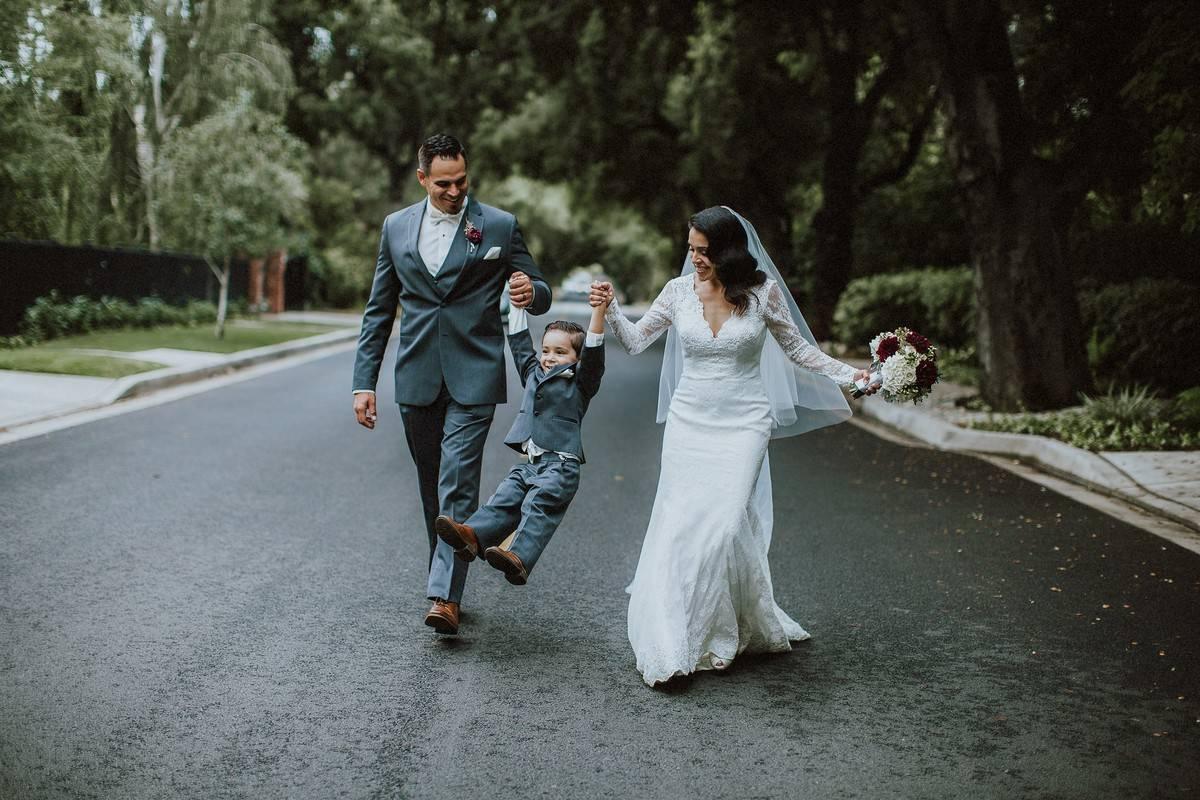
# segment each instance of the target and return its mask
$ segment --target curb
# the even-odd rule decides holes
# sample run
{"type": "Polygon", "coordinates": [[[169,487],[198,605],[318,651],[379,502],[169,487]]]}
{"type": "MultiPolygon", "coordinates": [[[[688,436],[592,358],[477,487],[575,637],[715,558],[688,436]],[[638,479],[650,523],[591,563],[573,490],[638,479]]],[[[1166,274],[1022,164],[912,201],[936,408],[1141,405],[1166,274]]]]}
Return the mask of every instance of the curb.
{"type": "Polygon", "coordinates": [[[871,398],[857,402],[857,410],[865,416],[941,450],[986,453],[1014,458],[1034,465],[1052,474],[1098,492],[1112,496],[1200,532],[1200,515],[1194,510],[1145,488],[1120,469],[1099,455],[1048,437],[967,429],[939,419],[929,414],[871,398]]]}
{"type": "Polygon", "coordinates": [[[202,367],[172,367],[129,376],[118,380],[98,405],[106,405],[169,387],[213,377],[240,369],[310,351],[358,338],[360,332],[356,329],[347,329],[238,352],[220,362],[202,367]]]}
{"type": "Polygon", "coordinates": [[[218,362],[198,367],[169,367],[129,376],[116,380],[112,386],[95,401],[77,407],[60,409],[52,413],[16,419],[0,426],[0,433],[8,433],[33,425],[87,411],[91,411],[160,390],[217,377],[250,367],[327,348],[333,349],[338,345],[358,339],[358,329],[347,328],[322,334],[230,354],[218,362]]]}

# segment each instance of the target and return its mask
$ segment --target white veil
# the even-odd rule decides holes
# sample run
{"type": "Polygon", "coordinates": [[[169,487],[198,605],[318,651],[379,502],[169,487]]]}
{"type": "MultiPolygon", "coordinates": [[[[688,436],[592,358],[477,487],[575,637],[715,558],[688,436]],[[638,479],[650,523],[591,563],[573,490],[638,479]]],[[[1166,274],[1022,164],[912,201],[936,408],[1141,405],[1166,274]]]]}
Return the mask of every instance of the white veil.
{"type": "MultiPolygon", "coordinates": [[[[773,336],[768,335],[762,351],[760,372],[770,400],[775,424],[771,438],[793,436],[850,419],[851,410],[840,387],[831,378],[794,366],[773,336]]],[[[737,218],[746,230],[749,251],[762,271],[779,284],[793,320],[804,338],[813,346],[817,343],[778,269],[763,246],[753,226],[743,216],[725,206],[737,218]]],[[[660,378],[657,422],[665,423],[672,396],[681,376],[683,361],[682,345],[672,325],[668,330],[660,378]]],[[[695,271],[690,258],[686,256],[681,274],[686,275],[695,271]]]]}

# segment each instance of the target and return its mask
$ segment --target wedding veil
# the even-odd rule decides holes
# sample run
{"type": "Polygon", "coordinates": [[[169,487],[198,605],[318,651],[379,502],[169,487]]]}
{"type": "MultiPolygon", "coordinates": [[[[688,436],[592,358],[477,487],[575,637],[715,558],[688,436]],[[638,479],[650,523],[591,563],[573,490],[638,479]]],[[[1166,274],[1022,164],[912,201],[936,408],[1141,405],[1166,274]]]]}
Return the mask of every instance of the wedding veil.
{"type": "MultiPolygon", "coordinates": [[[[841,389],[831,378],[794,366],[773,336],[768,335],[762,350],[760,372],[770,401],[775,424],[771,438],[794,436],[849,419],[852,413],[841,389]]],[[[767,276],[777,282],[785,298],[791,317],[804,338],[813,346],[817,343],[778,269],[763,246],[753,226],[737,212],[725,207],[738,218],[746,232],[749,252],[767,276]]],[[[657,422],[665,422],[673,393],[680,379],[683,362],[682,344],[672,325],[668,330],[660,379],[657,422]]],[[[685,255],[682,276],[695,271],[690,258],[685,255]]]]}

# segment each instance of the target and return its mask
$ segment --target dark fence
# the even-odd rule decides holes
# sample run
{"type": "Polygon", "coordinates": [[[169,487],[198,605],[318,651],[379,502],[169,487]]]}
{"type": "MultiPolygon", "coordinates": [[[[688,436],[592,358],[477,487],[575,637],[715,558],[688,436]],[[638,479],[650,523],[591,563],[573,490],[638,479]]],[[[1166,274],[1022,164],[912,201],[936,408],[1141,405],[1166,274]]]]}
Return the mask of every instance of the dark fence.
{"type": "MultiPolygon", "coordinates": [[[[217,301],[218,284],[204,260],[191,254],[83,246],[67,246],[52,242],[0,240],[0,335],[17,334],[24,310],[38,298],[56,290],[64,297],[83,295],[95,298],[106,296],[130,300],[153,296],[172,304],[181,304],[191,300],[217,301]]],[[[236,264],[232,270],[229,293],[230,300],[246,297],[248,274],[245,264],[236,264]]],[[[298,268],[294,279],[304,283],[304,269],[298,268]]],[[[302,290],[295,296],[302,301],[302,290]]]]}

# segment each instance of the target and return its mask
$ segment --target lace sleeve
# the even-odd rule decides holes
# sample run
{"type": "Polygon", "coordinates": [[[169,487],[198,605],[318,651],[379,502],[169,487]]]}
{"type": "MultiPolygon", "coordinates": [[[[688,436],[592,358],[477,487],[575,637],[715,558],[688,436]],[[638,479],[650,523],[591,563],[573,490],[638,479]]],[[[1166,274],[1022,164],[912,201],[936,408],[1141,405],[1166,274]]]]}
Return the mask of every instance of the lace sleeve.
{"type": "Polygon", "coordinates": [[[671,300],[672,284],[668,283],[647,311],[637,323],[632,323],[622,314],[615,297],[606,312],[606,319],[615,337],[629,354],[637,354],[643,351],[659,337],[671,323],[673,307],[671,300]]]}
{"type": "Polygon", "coordinates": [[[789,359],[798,366],[829,377],[840,385],[852,385],[857,369],[829,356],[804,338],[795,324],[788,310],[782,291],[777,283],[772,282],[769,287],[763,313],[766,325],[789,359]]]}

